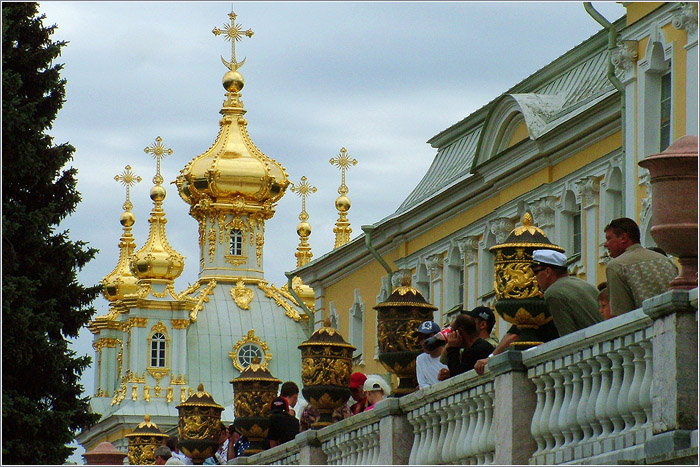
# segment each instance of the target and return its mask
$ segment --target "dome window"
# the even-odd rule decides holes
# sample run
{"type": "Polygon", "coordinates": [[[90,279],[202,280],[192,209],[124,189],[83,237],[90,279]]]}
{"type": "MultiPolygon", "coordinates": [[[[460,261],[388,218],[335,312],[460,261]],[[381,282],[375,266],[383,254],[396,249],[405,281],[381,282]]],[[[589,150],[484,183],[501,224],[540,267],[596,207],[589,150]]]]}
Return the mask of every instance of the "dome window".
{"type": "Polygon", "coordinates": [[[166,345],[167,341],[165,335],[159,332],[157,332],[152,335],[151,340],[151,367],[158,368],[162,368],[166,367],[166,345]]]}
{"type": "Polygon", "coordinates": [[[245,368],[251,364],[256,357],[260,363],[261,362],[264,361],[265,354],[263,350],[257,345],[253,343],[247,343],[242,345],[238,351],[237,358],[239,365],[243,368],[245,368]]]}
{"type": "Polygon", "coordinates": [[[243,243],[244,243],[242,230],[238,229],[233,229],[230,231],[229,254],[233,256],[243,256],[243,243]]]}

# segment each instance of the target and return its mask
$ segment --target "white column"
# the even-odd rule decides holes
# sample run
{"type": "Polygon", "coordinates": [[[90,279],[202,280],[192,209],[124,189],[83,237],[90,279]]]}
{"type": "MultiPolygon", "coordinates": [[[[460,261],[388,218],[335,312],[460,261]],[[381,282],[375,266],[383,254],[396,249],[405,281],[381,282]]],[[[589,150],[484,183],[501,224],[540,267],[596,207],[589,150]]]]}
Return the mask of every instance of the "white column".
{"type": "Polygon", "coordinates": [[[585,255],[584,263],[587,281],[592,284],[597,285],[597,279],[596,275],[598,260],[598,241],[597,243],[598,227],[599,195],[600,189],[600,177],[592,176],[588,176],[576,183],[582,200],[582,207],[585,213],[585,219],[584,230],[582,233],[582,242],[585,242],[585,249],[581,248],[585,255]]]}
{"type": "Polygon", "coordinates": [[[443,254],[435,254],[426,258],[426,262],[430,277],[432,287],[431,298],[431,303],[438,308],[434,314],[434,321],[438,323],[442,328],[443,325],[442,320],[444,311],[442,305],[444,303],[442,290],[443,274],[443,254]]]}
{"type": "Polygon", "coordinates": [[[479,236],[468,236],[458,240],[458,246],[464,262],[465,272],[465,297],[462,297],[463,306],[466,311],[472,309],[477,306],[476,299],[479,295],[478,290],[478,262],[479,240],[479,236]]]}

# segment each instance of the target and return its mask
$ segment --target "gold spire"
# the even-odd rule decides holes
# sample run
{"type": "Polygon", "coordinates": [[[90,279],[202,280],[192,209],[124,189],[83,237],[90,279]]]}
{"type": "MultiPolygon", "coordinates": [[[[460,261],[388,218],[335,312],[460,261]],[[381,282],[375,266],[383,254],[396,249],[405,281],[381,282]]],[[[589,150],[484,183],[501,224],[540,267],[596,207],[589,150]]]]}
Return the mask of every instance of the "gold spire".
{"type": "Polygon", "coordinates": [[[347,154],[347,150],[343,146],[337,158],[331,158],[330,163],[336,166],[341,170],[342,174],[341,184],[338,190],[340,196],[336,199],[335,204],[339,217],[333,230],[336,235],[334,248],[337,248],[349,242],[352,230],[349,222],[347,218],[347,212],[351,206],[350,200],[346,195],[349,191],[345,181],[345,173],[350,167],[357,164],[357,160],[352,158],[347,154]]]}
{"type": "MultiPolygon", "coordinates": [[[[151,286],[156,283],[165,284],[172,296],[175,292],[172,285],[174,280],[182,273],[184,266],[184,257],[171,247],[168,242],[165,231],[166,217],[161,205],[166,196],[166,190],[162,187],[163,178],[160,172],[161,159],[174,152],[162,144],[162,139],[158,136],[153,145],[144,149],[145,154],[151,154],[157,161],[157,167],[156,174],[153,179],[154,185],[150,191],[150,196],[154,203],[149,220],[150,225],[149,236],[145,244],[137,253],[132,256],[131,269],[135,276],[139,278],[139,296],[143,298],[148,294],[149,290],[154,292],[151,286]]],[[[163,297],[166,291],[162,291],[163,297]]]]}
{"type": "Polygon", "coordinates": [[[311,227],[308,222],[309,216],[306,210],[306,198],[317,191],[317,188],[310,185],[304,175],[301,180],[298,186],[291,184],[291,191],[297,193],[302,199],[302,209],[299,218],[301,222],[297,226],[297,232],[300,238],[300,242],[295,255],[297,259],[297,268],[309,263],[313,255],[309,244],[308,239],[311,233],[311,227]]]}
{"type": "Polygon", "coordinates": [[[119,242],[120,254],[117,266],[112,272],[103,278],[102,283],[103,288],[102,292],[105,298],[110,302],[122,299],[127,295],[136,293],[137,289],[137,279],[130,270],[129,265],[129,259],[133,253],[136,245],[131,230],[136,218],[131,211],[133,205],[130,200],[130,188],[143,180],[131,171],[131,167],[127,165],[122,173],[115,175],[114,179],[126,187],[126,200],[123,206],[124,211],[120,217],[120,222],[123,227],[123,234],[119,242]]]}

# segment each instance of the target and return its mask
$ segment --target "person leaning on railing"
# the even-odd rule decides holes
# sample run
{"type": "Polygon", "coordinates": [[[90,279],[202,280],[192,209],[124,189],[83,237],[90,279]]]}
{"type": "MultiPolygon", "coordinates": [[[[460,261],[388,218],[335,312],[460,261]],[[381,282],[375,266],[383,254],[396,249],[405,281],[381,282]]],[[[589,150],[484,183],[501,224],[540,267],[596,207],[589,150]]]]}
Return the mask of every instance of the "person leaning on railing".
{"type": "Polygon", "coordinates": [[[447,336],[446,354],[447,352],[449,376],[454,376],[473,369],[476,362],[481,359],[486,357],[494,350],[494,346],[480,337],[479,331],[477,328],[475,319],[466,314],[459,314],[451,324],[452,332],[447,336]],[[460,348],[464,349],[460,356],[460,348]]]}

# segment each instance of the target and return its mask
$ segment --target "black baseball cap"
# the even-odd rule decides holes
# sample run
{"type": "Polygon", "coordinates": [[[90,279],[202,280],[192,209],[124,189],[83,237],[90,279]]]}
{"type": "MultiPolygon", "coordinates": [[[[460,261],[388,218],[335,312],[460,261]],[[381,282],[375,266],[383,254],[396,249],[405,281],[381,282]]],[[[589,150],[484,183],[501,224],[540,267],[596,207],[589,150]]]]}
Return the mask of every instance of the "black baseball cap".
{"type": "Polygon", "coordinates": [[[474,318],[480,318],[487,322],[489,329],[492,329],[495,324],[495,316],[491,308],[484,306],[478,306],[473,309],[465,313],[466,314],[474,318]]]}

